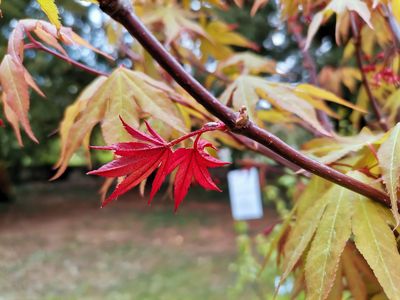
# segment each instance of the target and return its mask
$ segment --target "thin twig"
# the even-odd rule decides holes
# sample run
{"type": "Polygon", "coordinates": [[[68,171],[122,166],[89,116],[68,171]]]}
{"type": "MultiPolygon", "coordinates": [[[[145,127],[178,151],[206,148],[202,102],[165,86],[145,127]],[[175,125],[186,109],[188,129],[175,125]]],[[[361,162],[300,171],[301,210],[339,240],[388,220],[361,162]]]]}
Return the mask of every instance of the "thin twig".
{"type": "Polygon", "coordinates": [[[363,67],[362,56],[362,51],[361,30],[357,27],[356,16],[354,12],[350,12],[350,17],[352,32],[354,40],[356,52],[356,58],[358,66],[362,76],[362,82],[366,91],[368,97],[370,101],[372,108],[382,130],[388,131],[387,120],[383,116],[381,109],[377,100],[373,94],[367,78],[366,73],[363,67]]]}
{"type": "Polygon", "coordinates": [[[217,131],[217,130],[221,131],[225,131],[227,129],[225,125],[221,122],[214,122],[216,123],[212,124],[214,126],[208,126],[208,124],[205,125],[201,128],[195,131],[190,132],[172,141],[167,144],[168,147],[172,147],[192,137],[201,135],[201,134],[212,131],[217,131]]]}
{"type": "Polygon", "coordinates": [[[274,135],[259,127],[249,120],[246,122],[237,122],[238,115],[228,107],[219,102],[216,98],[188,73],[184,69],[179,63],[160,43],[141,22],[133,12],[130,2],[122,0],[99,0],[100,8],[112,18],[123,25],[133,37],[135,37],[152,56],[175,80],[179,84],[193,97],[211,113],[224,123],[232,131],[243,135],[265,146],[281,156],[289,160],[308,171],[328,180],[381,203],[390,207],[390,200],[387,194],[371,186],[346,175],[336,170],[309,158],[300,152],[291,147],[274,135]]]}
{"type": "MultiPolygon", "coordinates": [[[[308,71],[309,77],[309,82],[315,86],[319,86],[318,78],[317,73],[317,67],[314,60],[309,51],[305,47],[306,42],[304,37],[303,37],[301,32],[302,28],[295,18],[288,21],[289,29],[293,35],[298,47],[301,51],[303,59],[303,64],[304,68],[308,71]]],[[[333,132],[333,126],[331,121],[328,116],[325,112],[321,110],[317,110],[317,114],[318,118],[325,129],[329,132],[333,132]]]]}
{"type": "Polygon", "coordinates": [[[79,68],[91,74],[98,76],[108,76],[108,74],[104,72],[96,70],[76,61],[62,54],[47,47],[32,37],[32,35],[27,31],[26,33],[31,43],[26,45],[25,44],[25,49],[34,49],[46,52],[60,59],[65,61],[70,64],[79,68]]]}

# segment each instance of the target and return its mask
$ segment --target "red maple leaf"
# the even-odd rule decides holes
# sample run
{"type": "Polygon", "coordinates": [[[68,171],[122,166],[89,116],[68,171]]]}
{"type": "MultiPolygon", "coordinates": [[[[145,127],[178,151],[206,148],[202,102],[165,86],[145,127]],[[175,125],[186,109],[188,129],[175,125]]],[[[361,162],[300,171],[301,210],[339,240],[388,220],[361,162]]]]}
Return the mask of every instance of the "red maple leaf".
{"type": "Polygon", "coordinates": [[[218,160],[207,153],[204,149],[207,147],[216,148],[210,143],[200,139],[200,135],[198,135],[194,143],[193,148],[181,148],[175,151],[173,154],[172,160],[168,171],[171,171],[177,167],[179,167],[175,177],[174,188],[175,211],[176,211],[186,195],[193,180],[197,181],[201,186],[207,190],[212,190],[221,191],[216,185],[212,179],[208,170],[208,168],[212,168],[224,166],[230,163],[218,160]]]}
{"type": "Polygon", "coordinates": [[[149,203],[157,192],[168,173],[165,171],[169,163],[172,156],[172,151],[165,140],[154,131],[146,121],[146,125],[150,135],[141,132],[133,128],[127,124],[121,119],[125,129],[131,136],[147,143],[139,142],[134,142],[118,143],[110,146],[98,147],[91,147],[100,150],[112,150],[118,158],[96,170],[89,172],[88,174],[106,177],[125,177],[117,186],[113,192],[102,204],[103,207],[137,185],[149,176],[155,169],[159,168],[153,183],[149,203]]]}
{"type": "Polygon", "coordinates": [[[220,191],[212,179],[209,173],[208,168],[220,167],[229,164],[216,159],[203,150],[207,147],[211,147],[215,149],[212,144],[200,139],[202,133],[210,130],[210,126],[195,132],[191,133],[172,142],[168,143],[159,135],[155,132],[147,122],[145,122],[149,134],[143,133],[131,127],[121,119],[125,130],[134,138],[142,142],[131,142],[119,143],[109,146],[91,147],[100,150],[109,150],[113,151],[117,158],[111,162],[94,171],[89,172],[88,174],[97,175],[105,177],[123,177],[124,179],[120,182],[112,193],[102,204],[103,207],[118,197],[134,187],[150,176],[150,174],[158,168],[156,175],[153,182],[149,200],[149,205],[163,183],[167,175],[178,168],[175,178],[174,185],[175,211],[176,211],[186,195],[193,180],[197,181],[202,187],[208,190],[213,190],[220,191]],[[197,136],[195,140],[193,148],[179,148],[174,153],[171,147],[192,136],[197,136]]]}

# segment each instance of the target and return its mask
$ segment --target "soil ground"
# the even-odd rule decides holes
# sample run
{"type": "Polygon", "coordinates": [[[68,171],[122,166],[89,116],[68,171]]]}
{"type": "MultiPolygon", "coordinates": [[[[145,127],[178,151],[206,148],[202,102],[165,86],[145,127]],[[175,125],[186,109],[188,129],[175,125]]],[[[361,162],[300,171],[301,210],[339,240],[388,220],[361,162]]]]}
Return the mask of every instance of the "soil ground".
{"type": "MultiPolygon", "coordinates": [[[[234,284],[235,274],[229,271],[229,266],[235,258],[236,250],[233,223],[226,194],[210,194],[194,189],[176,215],[171,200],[156,198],[151,208],[136,192],[129,193],[108,207],[100,209],[97,191],[101,182],[78,175],[67,181],[51,183],[33,183],[20,186],[16,189],[16,202],[0,207],[0,300],[49,299],[157,299],[165,300],[196,299],[227,299],[228,289],[234,284]]],[[[260,232],[268,222],[268,218],[250,224],[253,232],[260,232]]]]}

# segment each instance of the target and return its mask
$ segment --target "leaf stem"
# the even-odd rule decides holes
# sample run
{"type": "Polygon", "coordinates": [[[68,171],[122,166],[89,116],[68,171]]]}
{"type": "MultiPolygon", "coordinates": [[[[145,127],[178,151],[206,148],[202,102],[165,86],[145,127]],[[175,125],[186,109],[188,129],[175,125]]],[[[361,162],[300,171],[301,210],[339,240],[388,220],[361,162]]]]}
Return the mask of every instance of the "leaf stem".
{"type": "Polygon", "coordinates": [[[362,76],[362,82],[366,91],[368,97],[370,101],[372,108],[381,128],[384,131],[388,131],[387,120],[383,116],[381,109],[377,100],[373,94],[367,78],[366,73],[363,67],[362,56],[362,47],[361,32],[357,25],[357,21],[356,16],[354,12],[350,12],[350,19],[352,32],[354,39],[355,46],[356,52],[356,56],[357,64],[362,76]]]}
{"type": "Polygon", "coordinates": [[[239,123],[237,114],[219,101],[206,89],[188,73],[184,69],[176,60],[160,43],[141,22],[133,12],[130,2],[122,0],[99,0],[100,8],[112,18],[123,25],[133,37],[135,37],[152,56],[175,80],[179,84],[193,97],[211,113],[224,123],[232,131],[243,135],[265,146],[286,159],[287,159],[308,171],[335,183],[374,200],[382,203],[387,206],[390,206],[390,201],[387,194],[373,187],[346,175],[336,170],[309,158],[300,152],[285,143],[277,137],[269,132],[259,127],[249,120],[239,123]]]}
{"type": "Polygon", "coordinates": [[[227,129],[226,125],[224,123],[220,122],[211,122],[206,124],[201,128],[195,131],[189,133],[180,137],[179,138],[172,141],[167,144],[168,147],[172,147],[176,145],[185,140],[195,136],[198,136],[206,132],[214,131],[218,130],[223,131],[227,129]]]}
{"type": "Polygon", "coordinates": [[[105,72],[99,71],[89,67],[70,58],[69,57],[62,54],[47,47],[35,39],[33,37],[29,31],[26,31],[26,34],[29,39],[31,43],[26,45],[25,44],[25,49],[34,49],[43,51],[52,55],[58,58],[67,62],[72,65],[77,67],[91,74],[98,76],[107,76],[109,75],[105,72]]]}

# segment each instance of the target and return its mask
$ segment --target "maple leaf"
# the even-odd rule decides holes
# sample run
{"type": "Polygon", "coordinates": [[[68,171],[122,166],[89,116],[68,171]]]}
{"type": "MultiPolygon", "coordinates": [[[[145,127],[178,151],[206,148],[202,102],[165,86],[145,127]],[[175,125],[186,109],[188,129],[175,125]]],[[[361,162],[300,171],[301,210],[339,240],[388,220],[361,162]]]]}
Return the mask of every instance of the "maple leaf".
{"type": "Polygon", "coordinates": [[[22,147],[22,141],[19,124],[21,124],[25,131],[32,140],[38,142],[30,126],[28,115],[30,103],[29,100],[29,88],[31,88],[44,98],[44,93],[39,88],[32,77],[23,65],[23,57],[25,46],[24,37],[33,33],[44,43],[56,49],[64,55],[67,55],[60,42],[66,45],[78,45],[86,47],[99,53],[109,58],[106,54],[94,48],[75,33],[70,28],[62,27],[58,30],[51,24],[47,22],[30,19],[26,19],[18,22],[16,26],[10,35],[7,53],[4,57],[0,65],[0,82],[3,92],[3,105],[6,118],[13,128],[19,143],[22,147]]]}
{"type": "Polygon", "coordinates": [[[354,240],[357,248],[370,266],[383,289],[388,299],[400,299],[400,270],[398,267],[400,263],[400,255],[397,246],[396,237],[387,221],[390,220],[390,215],[384,215],[379,212],[383,208],[378,204],[368,199],[359,196],[354,203],[354,213],[352,223],[352,229],[354,236],[354,240]]]}
{"type": "Polygon", "coordinates": [[[272,82],[259,77],[248,75],[241,75],[231,84],[226,89],[220,97],[221,102],[238,110],[243,106],[246,106],[250,119],[259,123],[263,120],[260,112],[264,111],[256,108],[261,98],[267,100],[275,110],[290,113],[297,122],[306,122],[316,130],[324,135],[331,136],[322,126],[317,118],[316,109],[324,110],[329,116],[338,117],[322,100],[323,99],[349,107],[364,112],[366,112],[359,108],[329,92],[314,86],[307,84],[301,84],[296,86],[283,83],[272,82]]]}
{"type": "Polygon", "coordinates": [[[395,123],[398,113],[400,106],[400,89],[394,92],[388,97],[384,107],[385,111],[387,111],[389,115],[388,118],[389,119],[391,123],[395,123]]]}
{"type": "Polygon", "coordinates": [[[175,105],[169,105],[171,97],[176,96],[175,92],[167,86],[150,78],[141,72],[133,71],[120,67],[115,70],[108,78],[102,78],[93,82],[67,110],[63,120],[60,132],[62,139],[60,158],[55,167],[60,168],[53,179],[58,178],[65,170],[72,155],[82,144],[85,138],[90,135],[95,125],[101,123],[102,134],[107,144],[113,144],[131,139],[126,131],[120,125],[119,116],[134,126],[138,126],[143,116],[151,116],[163,122],[169,128],[178,132],[185,132],[185,126],[175,105]]]}
{"type": "Polygon", "coordinates": [[[199,36],[201,43],[200,49],[203,54],[203,59],[207,59],[209,54],[217,60],[224,59],[230,56],[234,53],[232,49],[228,46],[237,46],[252,49],[256,51],[259,51],[259,46],[233,30],[238,26],[227,24],[219,20],[215,20],[210,22],[205,26],[205,30],[208,36],[199,36]]]}
{"type": "Polygon", "coordinates": [[[318,76],[318,80],[323,88],[332,92],[337,95],[341,95],[343,91],[342,90],[342,85],[348,88],[351,92],[355,92],[356,87],[358,82],[361,81],[361,74],[359,70],[355,68],[350,67],[346,67],[334,68],[330,66],[325,66],[320,72],[318,76]]]}
{"type": "Polygon", "coordinates": [[[342,257],[343,273],[345,274],[350,291],[354,298],[355,299],[367,299],[367,289],[366,285],[362,279],[362,276],[360,276],[360,271],[357,269],[355,259],[357,259],[356,252],[348,246],[346,246],[343,252],[342,257]]]}
{"type": "Polygon", "coordinates": [[[96,170],[89,172],[90,175],[97,175],[110,178],[119,177],[125,177],[117,186],[110,196],[102,202],[102,208],[118,197],[139,184],[147,178],[155,169],[159,168],[152,186],[149,204],[168,174],[168,166],[172,155],[172,151],[165,140],[155,132],[147,122],[145,122],[150,135],[141,132],[126,124],[121,117],[120,119],[126,131],[134,138],[144,142],[131,142],[117,143],[111,146],[91,147],[98,150],[112,150],[118,158],[96,170]]]}
{"type": "Polygon", "coordinates": [[[40,6],[43,11],[47,16],[51,23],[53,24],[59,29],[61,28],[61,24],[60,19],[59,12],[54,0],[37,0],[40,6]]]}
{"type": "Polygon", "coordinates": [[[202,36],[208,38],[206,33],[202,27],[192,20],[196,15],[190,12],[181,9],[179,6],[170,4],[172,5],[160,6],[159,5],[154,8],[149,10],[143,17],[143,22],[148,25],[152,25],[157,27],[157,25],[162,25],[163,31],[165,38],[165,44],[168,45],[173,41],[180,38],[182,33],[187,33],[191,34],[195,36],[202,36]]]}
{"type": "Polygon", "coordinates": [[[211,143],[200,139],[202,132],[197,133],[193,148],[180,148],[173,152],[172,148],[177,142],[187,138],[186,136],[168,144],[146,121],[145,123],[149,134],[145,134],[130,126],[120,118],[125,130],[135,139],[142,142],[129,142],[117,143],[110,146],[91,147],[98,150],[108,150],[113,151],[117,158],[111,162],[94,171],[89,172],[90,175],[97,175],[109,178],[122,177],[123,178],[111,195],[103,201],[102,206],[103,207],[120,196],[144,181],[158,168],[153,182],[149,200],[149,205],[159,189],[167,176],[178,167],[175,177],[174,186],[175,212],[186,195],[191,184],[194,178],[204,189],[221,191],[212,180],[207,168],[211,168],[220,167],[229,164],[216,159],[203,150],[207,147],[211,147],[215,149],[211,143]]]}
{"type": "Polygon", "coordinates": [[[391,5],[393,7],[391,7],[394,17],[396,18],[398,23],[400,23],[400,1],[398,0],[392,0],[391,5]]]}
{"type": "Polygon", "coordinates": [[[342,187],[334,186],[330,191],[331,197],[324,213],[317,228],[306,259],[305,268],[305,276],[307,288],[307,295],[308,299],[326,299],[332,287],[336,276],[341,276],[337,274],[339,261],[347,241],[351,235],[351,220],[353,212],[353,201],[358,197],[363,198],[355,193],[342,187]]]}
{"type": "Polygon", "coordinates": [[[377,153],[383,181],[389,194],[391,201],[392,212],[394,217],[396,221],[396,227],[400,225],[400,215],[398,211],[398,203],[397,205],[398,197],[397,195],[399,187],[400,167],[400,123],[398,123],[392,130],[388,132],[388,136],[384,143],[382,144],[377,153]]]}
{"type": "Polygon", "coordinates": [[[256,75],[262,73],[267,73],[272,74],[276,73],[276,62],[263,56],[258,55],[247,51],[235,54],[234,54],[227,59],[219,63],[217,70],[218,70],[228,75],[231,73],[238,74],[236,73],[245,74],[256,75]],[[240,72],[235,72],[238,68],[240,72]]]}
{"type": "Polygon", "coordinates": [[[22,141],[20,134],[19,123],[21,123],[25,131],[32,140],[38,143],[38,141],[33,133],[28,119],[29,103],[28,83],[25,79],[26,71],[22,65],[18,63],[18,60],[14,59],[11,55],[7,54],[0,65],[0,81],[3,91],[3,101],[4,109],[9,111],[6,113],[6,117],[13,127],[19,143],[22,146],[22,141]],[[16,117],[10,117],[11,110],[16,117]]]}
{"type": "Polygon", "coordinates": [[[286,279],[295,266],[312,239],[321,219],[326,207],[334,196],[336,200],[336,192],[338,191],[332,192],[328,187],[326,183],[320,179],[314,177],[311,182],[310,187],[307,188],[299,200],[299,206],[297,210],[298,216],[296,223],[289,235],[289,236],[284,248],[284,253],[287,258],[284,262],[284,271],[281,277],[281,281],[279,285],[286,279]],[[309,209],[304,209],[304,206],[308,207],[308,202],[312,201],[313,205],[309,209]],[[307,203],[304,205],[303,202],[307,203]]]}
{"type": "Polygon", "coordinates": [[[200,134],[195,140],[193,148],[181,148],[174,152],[169,170],[170,171],[178,167],[174,183],[174,189],[175,211],[176,211],[186,195],[193,180],[197,181],[200,185],[207,190],[221,191],[213,181],[207,168],[212,168],[224,166],[230,163],[221,161],[206,153],[204,149],[207,147],[215,148],[211,143],[201,140],[200,141],[200,134]]]}
{"type": "Polygon", "coordinates": [[[339,45],[340,42],[339,33],[340,35],[342,23],[349,12],[354,11],[372,28],[371,18],[371,14],[368,7],[366,3],[365,3],[360,0],[332,0],[323,10],[319,12],[314,16],[310,25],[308,31],[306,42],[305,49],[308,49],[310,45],[313,38],[321,25],[323,21],[330,17],[333,13],[337,13],[336,30],[336,41],[339,45]]]}
{"type": "Polygon", "coordinates": [[[337,161],[350,154],[355,153],[361,150],[369,145],[382,143],[383,134],[375,134],[371,132],[368,128],[363,128],[358,135],[350,136],[336,136],[332,139],[333,138],[317,138],[310,141],[304,144],[303,148],[306,152],[308,154],[312,156],[317,160],[323,163],[328,164],[337,161]]]}
{"type": "Polygon", "coordinates": [[[269,1],[270,0],[255,0],[252,7],[251,12],[251,16],[254,16],[260,8],[266,5],[269,1]]]}

